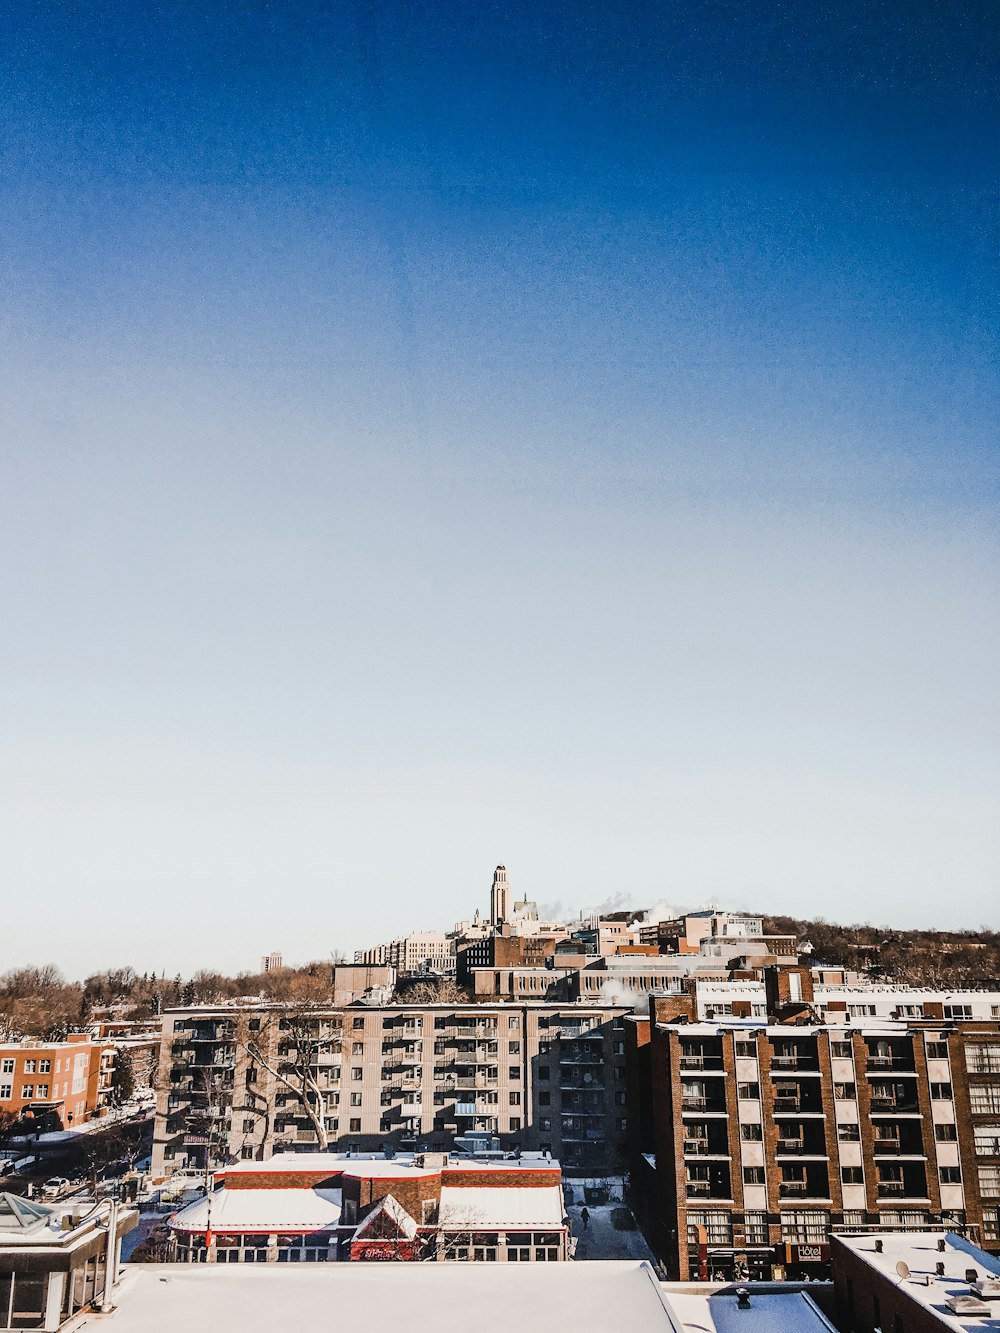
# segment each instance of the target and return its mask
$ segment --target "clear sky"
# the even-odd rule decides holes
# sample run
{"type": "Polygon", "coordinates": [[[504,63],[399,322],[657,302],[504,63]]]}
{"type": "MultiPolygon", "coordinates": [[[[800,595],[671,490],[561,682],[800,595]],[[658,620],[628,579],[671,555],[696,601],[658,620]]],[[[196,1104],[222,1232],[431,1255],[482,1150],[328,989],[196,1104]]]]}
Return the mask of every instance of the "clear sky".
{"type": "Polygon", "coordinates": [[[493,864],[506,862],[514,892],[574,908],[608,900],[705,902],[906,925],[1000,925],[1000,659],[995,232],[997,9],[985,0],[792,0],[788,3],[314,0],[40,2],[6,7],[0,56],[0,823],[0,966],[53,960],[74,976],[114,962],[174,970],[251,966],[271,947],[298,961],[456,919],[487,903],[493,864]]]}

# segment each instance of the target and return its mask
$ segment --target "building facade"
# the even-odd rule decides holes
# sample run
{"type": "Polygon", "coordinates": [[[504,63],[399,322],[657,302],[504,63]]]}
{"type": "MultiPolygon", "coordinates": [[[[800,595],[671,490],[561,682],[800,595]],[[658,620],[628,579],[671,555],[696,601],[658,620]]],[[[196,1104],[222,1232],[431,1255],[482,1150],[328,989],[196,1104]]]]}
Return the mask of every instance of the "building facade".
{"type": "Polygon", "coordinates": [[[36,1038],[0,1044],[0,1107],[50,1128],[68,1128],[103,1114],[109,1101],[115,1060],[115,1046],[111,1040],[92,1039],[87,1033],[73,1033],[61,1042],[39,1042],[36,1038]]]}
{"type": "Polygon", "coordinates": [[[568,1232],[558,1163],[540,1155],[511,1160],[454,1159],[445,1154],[363,1157],[329,1153],[285,1153],[262,1163],[243,1162],[215,1173],[222,1187],[177,1213],[168,1223],[176,1239],[176,1258],[183,1262],[249,1262],[406,1261],[551,1262],[568,1258],[568,1232]]]}
{"type": "Polygon", "coordinates": [[[424,1149],[446,1151],[470,1135],[493,1140],[498,1152],[527,1150],[553,1154],[570,1171],[597,1173],[622,1169],[626,1144],[625,1007],[528,1002],[514,1005],[397,1005],[309,1011],[311,1098],[322,1123],[322,1135],[304,1108],[298,1077],[287,1078],[287,1066],[297,1061],[291,1044],[302,1015],[278,1006],[171,1009],[164,1014],[153,1160],[153,1175],[164,1176],[181,1167],[220,1166],[235,1160],[265,1161],[276,1151],[323,1147],[361,1151],[424,1149]]]}
{"type": "Polygon", "coordinates": [[[633,1199],[651,1242],[676,1277],[732,1276],[738,1260],[754,1275],[807,1277],[827,1270],[831,1232],[836,1228],[922,1226],[944,1217],[954,1229],[965,1229],[989,1249],[1000,1249],[1000,1028],[995,1024],[957,1023],[853,1022],[849,1025],[762,1025],[726,1019],[719,1023],[693,1023],[654,999],[650,1018],[629,1023],[633,1199]]]}

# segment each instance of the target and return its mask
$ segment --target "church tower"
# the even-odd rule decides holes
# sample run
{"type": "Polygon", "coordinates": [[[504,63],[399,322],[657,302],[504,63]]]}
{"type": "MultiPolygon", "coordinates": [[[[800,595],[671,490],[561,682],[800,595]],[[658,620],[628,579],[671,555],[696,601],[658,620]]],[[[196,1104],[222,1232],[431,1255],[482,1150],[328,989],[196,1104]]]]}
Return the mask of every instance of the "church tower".
{"type": "Polygon", "coordinates": [[[491,924],[495,928],[501,924],[511,920],[511,894],[504,865],[499,865],[495,870],[491,892],[491,924]]]}

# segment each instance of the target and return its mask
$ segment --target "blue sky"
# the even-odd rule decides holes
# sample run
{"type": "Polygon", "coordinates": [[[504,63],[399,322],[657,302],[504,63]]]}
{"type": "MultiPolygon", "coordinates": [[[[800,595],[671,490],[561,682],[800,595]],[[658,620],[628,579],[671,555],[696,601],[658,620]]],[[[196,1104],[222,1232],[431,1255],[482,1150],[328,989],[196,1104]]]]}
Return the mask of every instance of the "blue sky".
{"type": "Polygon", "coordinates": [[[1,112],[0,541],[3,545],[0,794],[7,817],[0,872],[9,900],[0,963],[52,959],[72,972],[124,960],[145,967],[249,966],[272,946],[298,960],[456,918],[485,903],[493,864],[505,860],[515,888],[546,902],[721,902],[900,924],[997,924],[998,563],[996,538],[995,15],[986,4],[399,4],[38,4],[7,16],[1,112]]]}

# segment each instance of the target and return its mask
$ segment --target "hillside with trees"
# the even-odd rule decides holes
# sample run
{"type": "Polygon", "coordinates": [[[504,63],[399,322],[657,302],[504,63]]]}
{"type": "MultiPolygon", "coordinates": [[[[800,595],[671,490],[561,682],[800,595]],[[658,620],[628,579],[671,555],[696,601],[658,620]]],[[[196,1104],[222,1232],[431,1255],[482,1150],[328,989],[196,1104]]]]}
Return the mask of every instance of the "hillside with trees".
{"type": "Polygon", "coordinates": [[[768,933],[797,935],[812,946],[812,962],[846,966],[863,973],[870,978],[894,983],[941,988],[1000,988],[1000,933],[984,927],[975,931],[896,930],[887,926],[869,924],[840,925],[821,918],[810,919],[764,915],[764,928],[768,933]]]}

